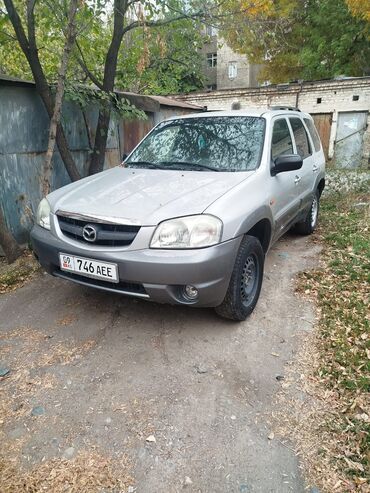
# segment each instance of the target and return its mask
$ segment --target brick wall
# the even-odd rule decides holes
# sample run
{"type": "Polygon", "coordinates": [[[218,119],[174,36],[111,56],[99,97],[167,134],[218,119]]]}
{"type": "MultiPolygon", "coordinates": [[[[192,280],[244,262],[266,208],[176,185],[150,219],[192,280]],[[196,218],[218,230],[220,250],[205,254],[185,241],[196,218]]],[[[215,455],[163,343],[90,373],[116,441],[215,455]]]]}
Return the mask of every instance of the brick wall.
{"type": "Polygon", "coordinates": [[[227,110],[231,108],[231,103],[236,100],[240,101],[242,109],[284,105],[297,107],[303,111],[313,114],[331,114],[332,120],[328,155],[330,159],[334,157],[335,145],[335,140],[337,132],[338,112],[367,112],[367,121],[368,125],[363,138],[363,156],[362,165],[369,165],[370,140],[370,77],[346,79],[297,83],[245,89],[220,90],[207,93],[202,92],[176,97],[185,101],[203,106],[207,106],[209,110],[227,110]]]}

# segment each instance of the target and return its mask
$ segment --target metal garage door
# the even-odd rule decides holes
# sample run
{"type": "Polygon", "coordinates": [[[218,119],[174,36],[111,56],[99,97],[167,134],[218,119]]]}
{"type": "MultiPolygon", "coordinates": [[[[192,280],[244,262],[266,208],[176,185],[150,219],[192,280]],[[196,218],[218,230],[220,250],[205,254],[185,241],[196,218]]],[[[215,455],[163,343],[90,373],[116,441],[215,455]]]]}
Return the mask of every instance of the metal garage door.
{"type": "Polygon", "coordinates": [[[367,121],[367,112],[342,112],[338,114],[337,130],[334,153],[336,167],[347,168],[355,168],[361,166],[363,154],[363,137],[366,129],[367,121]]]}
{"type": "Polygon", "coordinates": [[[332,120],[332,113],[321,113],[319,114],[312,114],[313,119],[321,140],[326,160],[328,160],[329,143],[330,137],[331,128],[332,120]]]}

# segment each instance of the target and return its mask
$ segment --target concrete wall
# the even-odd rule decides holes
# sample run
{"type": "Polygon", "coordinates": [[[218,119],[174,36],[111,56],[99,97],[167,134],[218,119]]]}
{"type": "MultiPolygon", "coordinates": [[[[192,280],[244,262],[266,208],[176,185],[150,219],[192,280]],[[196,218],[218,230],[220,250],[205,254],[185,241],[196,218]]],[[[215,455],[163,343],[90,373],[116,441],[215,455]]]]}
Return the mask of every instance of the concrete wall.
{"type": "Polygon", "coordinates": [[[177,97],[182,100],[190,103],[207,106],[208,110],[229,110],[232,102],[236,100],[240,101],[242,110],[249,107],[266,108],[270,106],[290,106],[297,107],[303,111],[313,114],[327,113],[332,115],[332,121],[328,154],[330,159],[334,158],[335,142],[337,131],[338,114],[342,112],[367,112],[367,127],[363,139],[363,158],[362,163],[365,167],[369,163],[370,141],[370,77],[336,80],[318,81],[261,87],[248,89],[219,90],[208,93],[201,92],[177,97]]]}

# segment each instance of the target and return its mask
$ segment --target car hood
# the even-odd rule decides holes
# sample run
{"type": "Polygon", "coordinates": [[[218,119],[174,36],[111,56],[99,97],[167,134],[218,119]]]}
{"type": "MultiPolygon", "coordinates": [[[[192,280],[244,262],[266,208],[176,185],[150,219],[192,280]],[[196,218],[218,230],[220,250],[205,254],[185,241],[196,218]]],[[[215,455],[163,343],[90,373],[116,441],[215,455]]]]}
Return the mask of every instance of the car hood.
{"type": "Polygon", "coordinates": [[[107,217],[145,226],[153,226],[164,220],[169,218],[202,213],[208,207],[216,200],[254,172],[215,172],[139,169],[117,167],[73,183],[51,193],[48,197],[52,212],[60,211],[91,216],[107,217]]]}

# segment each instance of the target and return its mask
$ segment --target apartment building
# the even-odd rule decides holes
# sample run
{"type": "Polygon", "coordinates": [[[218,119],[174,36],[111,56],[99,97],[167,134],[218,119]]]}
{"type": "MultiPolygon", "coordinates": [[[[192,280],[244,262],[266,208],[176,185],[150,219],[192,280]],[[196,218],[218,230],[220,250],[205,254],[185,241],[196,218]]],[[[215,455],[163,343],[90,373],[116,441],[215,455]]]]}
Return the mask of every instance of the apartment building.
{"type": "Polygon", "coordinates": [[[261,66],[254,64],[250,64],[246,56],[235,52],[229,47],[223,39],[219,37],[216,30],[212,27],[207,27],[205,33],[205,42],[201,50],[203,61],[203,73],[205,77],[205,89],[210,90],[232,89],[235,88],[240,89],[260,86],[258,76],[261,66]]]}

